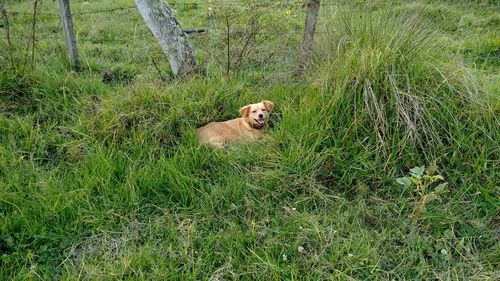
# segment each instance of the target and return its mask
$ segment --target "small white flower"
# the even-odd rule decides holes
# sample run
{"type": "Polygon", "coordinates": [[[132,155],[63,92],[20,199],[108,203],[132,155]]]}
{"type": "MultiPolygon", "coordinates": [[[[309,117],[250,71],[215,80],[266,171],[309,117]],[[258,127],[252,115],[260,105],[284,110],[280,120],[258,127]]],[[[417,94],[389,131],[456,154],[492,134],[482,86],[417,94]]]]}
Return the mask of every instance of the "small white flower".
{"type": "Polygon", "coordinates": [[[303,246],[299,246],[298,248],[298,252],[301,253],[305,253],[305,250],[303,246]]]}
{"type": "Polygon", "coordinates": [[[354,255],[350,253],[348,254],[348,258],[352,258],[354,255]]]}
{"type": "Polygon", "coordinates": [[[442,253],[440,254],[447,255],[447,250],[446,249],[442,249],[441,252],[442,253]]]}
{"type": "Polygon", "coordinates": [[[287,261],[287,256],[288,255],[284,254],[282,256],[283,261],[287,261]]]}

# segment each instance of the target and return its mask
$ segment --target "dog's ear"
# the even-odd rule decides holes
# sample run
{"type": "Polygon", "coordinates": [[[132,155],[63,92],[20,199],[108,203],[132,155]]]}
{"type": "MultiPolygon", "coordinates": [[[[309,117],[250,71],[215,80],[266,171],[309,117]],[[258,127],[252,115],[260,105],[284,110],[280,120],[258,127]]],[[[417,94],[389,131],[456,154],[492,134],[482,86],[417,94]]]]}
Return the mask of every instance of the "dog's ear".
{"type": "Polygon", "coordinates": [[[265,105],[264,106],[268,112],[271,112],[273,109],[274,103],[270,101],[266,100],[264,100],[261,102],[265,105]]]}
{"type": "Polygon", "coordinates": [[[241,108],[240,109],[239,111],[242,117],[247,117],[249,114],[250,109],[250,105],[246,105],[248,106],[245,106],[241,108]]]}

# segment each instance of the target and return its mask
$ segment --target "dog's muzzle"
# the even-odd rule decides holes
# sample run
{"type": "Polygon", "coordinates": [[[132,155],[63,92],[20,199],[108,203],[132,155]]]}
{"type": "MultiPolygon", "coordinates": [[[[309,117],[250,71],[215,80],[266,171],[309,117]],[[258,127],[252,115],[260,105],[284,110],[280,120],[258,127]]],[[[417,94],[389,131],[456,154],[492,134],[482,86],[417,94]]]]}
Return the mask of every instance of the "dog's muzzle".
{"type": "Polygon", "coordinates": [[[265,124],[265,120],[263,119],[254,119],[255,123],[253,124],[253,128],[257,129],[261,129],[263,128],[265,124]]]}

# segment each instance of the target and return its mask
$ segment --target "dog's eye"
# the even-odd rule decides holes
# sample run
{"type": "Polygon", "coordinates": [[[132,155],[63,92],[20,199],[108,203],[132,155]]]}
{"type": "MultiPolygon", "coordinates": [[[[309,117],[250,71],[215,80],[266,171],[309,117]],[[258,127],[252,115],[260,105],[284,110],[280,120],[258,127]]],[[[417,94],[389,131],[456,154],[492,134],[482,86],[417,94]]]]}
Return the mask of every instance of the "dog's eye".
{"type": "Polygon", "coordinates": [[[263,112],[267,111],[265,110],[267,109],[262,109],[263,112]]]}
{"type": "Polygon", "coordinates": [[[252,113],[256,113],[256,110],[255,110],[253,111],[252,112],[252,113]]]}

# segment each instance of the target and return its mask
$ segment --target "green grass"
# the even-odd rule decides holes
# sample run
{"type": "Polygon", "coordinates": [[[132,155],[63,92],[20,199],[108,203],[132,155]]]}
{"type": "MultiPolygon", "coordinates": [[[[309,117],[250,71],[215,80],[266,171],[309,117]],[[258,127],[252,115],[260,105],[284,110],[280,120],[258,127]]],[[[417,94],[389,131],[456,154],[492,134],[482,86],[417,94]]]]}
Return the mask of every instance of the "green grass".
{"type": "MultiPolygon", "coordinates": [[[[39,279],[90,280],[157,279],[227,279],[442,280],[496,280],[500,275],[498,236],[500,158],[498,38],[500,11],[494,1],[403,1],[324,5],[321,9],[314,60],[306,76],[299,80],[293,77],[304,12],[298,4],[279,3],[251,6],[253,1],[233,1],[245,5],[207,6],[204,0],[172,5],[184,29],[208,28],[207,35],[190,36],[202,71],[190,79],[171,81],[169,66],[135,8],[81,16],[77,13],[133,6],[133,0],[115,1],[71,1],[82,66],[78,72],[68,70],[60,27],[54,2],[44,0],[37,28],[36,64],[32,68],[26,38],[30,32],[30,14],[10,15],[16,69],[11,69],[4,30],[0,30],[0,232],[0,279],[39,279]],[[267,136],[260,142],[215,149],[198,145],[194,129],[207,123],[237,117],[239,106],[263,99],[276,103],[267,136]],[[410,216],[418,199],[395,181],[416,166],[426,165],[428,174],[441,174],[448,183],[449,192],[429,203],[414,225],[410,216]],[[259,22],[259,32],[237,69],[239,55],[251,25],[259,22]],[[231,13],[230,69],[226,76],[225,15],[231,13]],[[163,82],[152,60],[157,63],[163,82]]],[[[7,11],[31,12],[33,1],[7,1],[7,11]]]]}

